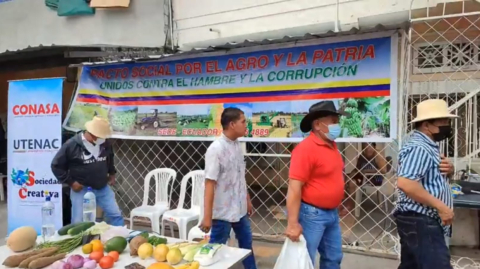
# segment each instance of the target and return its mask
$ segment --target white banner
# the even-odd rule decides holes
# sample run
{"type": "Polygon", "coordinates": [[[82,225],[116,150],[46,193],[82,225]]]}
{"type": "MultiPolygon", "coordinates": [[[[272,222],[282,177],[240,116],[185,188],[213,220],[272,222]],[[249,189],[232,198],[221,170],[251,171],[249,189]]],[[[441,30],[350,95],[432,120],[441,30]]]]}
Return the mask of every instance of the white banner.
{"type": "Polygon", "coordinates": [[[41,208],[47,197],[50,197],[55,206],[55,225],[56,229],[63,226],[62,211],[62,187],[51,172],[51,161],[61,146],[62,134],[61,127],[62,109],[62,94],[63,78],[44,79],[13,81],[9,82],[8,107],[8,218],[8,234],[17,228],[23,226],[30,226],[35,228],[38,234],[41,234],[42,218],[41,208]]]}

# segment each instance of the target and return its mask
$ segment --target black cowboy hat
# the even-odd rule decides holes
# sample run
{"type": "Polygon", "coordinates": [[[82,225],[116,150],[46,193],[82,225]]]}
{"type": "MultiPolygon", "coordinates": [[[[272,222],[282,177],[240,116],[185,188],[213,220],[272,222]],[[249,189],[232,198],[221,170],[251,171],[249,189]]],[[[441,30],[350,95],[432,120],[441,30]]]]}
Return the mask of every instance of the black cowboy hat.
{"type": "Polygon", "coordinates": [[[319,118],[331,115],[349,116],[350,114],[340,110],[337,110],[333,101],[322,101],[312,105],[309,109],[309,113],[303,118],[300,124],[300,130],[304,133],[311,131],[311,125],[313,121],[319,118]]]}

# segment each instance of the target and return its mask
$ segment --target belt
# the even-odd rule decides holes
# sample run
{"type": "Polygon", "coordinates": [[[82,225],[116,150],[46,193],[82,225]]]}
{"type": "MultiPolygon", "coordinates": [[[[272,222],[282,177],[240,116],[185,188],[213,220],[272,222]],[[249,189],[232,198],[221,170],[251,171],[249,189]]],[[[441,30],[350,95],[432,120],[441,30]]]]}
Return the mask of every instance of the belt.
{"type": "Polygon", "coordinates": [[[321,210],[325,210],[329,211],[327,210],[333,210],[329,208],[322,208],[307,202],[305,202],[302,198],[301,202],[305,204],[321,210]]]}

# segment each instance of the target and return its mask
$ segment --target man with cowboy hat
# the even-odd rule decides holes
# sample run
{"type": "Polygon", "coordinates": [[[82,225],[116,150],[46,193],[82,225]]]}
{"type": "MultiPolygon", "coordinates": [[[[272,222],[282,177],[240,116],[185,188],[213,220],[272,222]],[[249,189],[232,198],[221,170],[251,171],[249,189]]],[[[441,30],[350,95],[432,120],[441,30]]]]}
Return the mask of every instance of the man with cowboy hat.
{"type": "Polygon", "coordinates": [[[451,189],[447,178],[454,174],[454,166],[441,154],[437,143],[444,140],[452,135],[451,119],[458,117],[450,113],[446,102],[439,99],[430,99],[417,104],[417,116],[412,122],[415,126],[415,130],[400,150],[398,157],[398,171],[397,178],[398,197],[394,213],[401,245],[401,262],[399,269],[433,268],[440,269],[451,269],[449,250],[445,241],[445,236],[451,236],[451,226],[454,216],[451,189]]]}
{"type": "Polygon", "coordinates": [[[91,187],[96,197],[97,205],[102,209],[109,224],[116,226],[124,226],[124,221],[121,212],[116,202],[114,193],[109,185],[113,184],[115,180],[114,154],[112,146],[109,142],[104,139],[111,137],[111,129],[108,121],[99,117],[95,117],[85,124],[85,131],[77,134],[64,143],[52,161],[51,168],[53,173],[58,180],[69,185],[71,188],[70,197],[72,205],[72,223],[83,222],[83,197],[87,191],[87,187],[91,187]]]}
{"type": "Polygon", "coordinates": [[[293,241],[298,241],[302,233],[306,241],[310,258],[315,265],[317,250],[320,254],[320,269],[339,269],[343,257],[342,250],[342,239],[338,213],[338,209],[344,197],[344,178],[343,174],[344,166],[343,159],[334,140],[339,137],[341,130],[339,123],[339,116],[348,114],[336,109],[335,104],[331,101],[322,101],[311,106],[308,113],[301,122],[300,129],[303,133],[311,132],[309,136],[296,146],[292,153],[291,158],[287,199],[287,206],[288,224],[285,235],[293,241]]]}

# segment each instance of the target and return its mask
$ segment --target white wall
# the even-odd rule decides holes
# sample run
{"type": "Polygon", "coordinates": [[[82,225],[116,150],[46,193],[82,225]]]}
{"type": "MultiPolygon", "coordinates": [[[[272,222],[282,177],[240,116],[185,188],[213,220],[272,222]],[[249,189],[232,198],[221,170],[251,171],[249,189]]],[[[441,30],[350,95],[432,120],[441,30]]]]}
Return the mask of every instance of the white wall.
{"type": "MultiPolygon", "coordinates": [[[[286,35],[301,36],[307,33],[324,33],[331,30],[335,30],[335,23],[337,16],[337,1],[338,3],[338,18],[340,31],[347,31],[354,27],[372,27],[378,24],[394,25],[408,20],[411,0],[260,0],[173,0],[174,16],[176,35],[180,47],[184,49],[195,47],[207,47],[211,45],[221,45],[227,42],[241,42],[246,39],[259,40],[267,38],[281,38],[286,35]]],[[[423,8],[427,6],[427,1],[430,6],[436,5],[441,0],[413,0],[413,8],[423,8]]]]}
{"type": "Polygon", "coordinates": [[[163,7],[164,9],[164,0],[132,0],[129,9],[113,10],[96,10],[96,14],[92,16],[58,17],[56,12],[46,7],[43,0],[12,0],[0,4],[0,53],[10,50],[17,50],[27,48],[28,46],[35,47],[40,45],[49,46],[53,44],[77,46],[86,45],[105,45],[151,47],[158,47],[163,46],[165,41],[163,7]]]}

